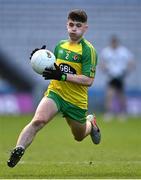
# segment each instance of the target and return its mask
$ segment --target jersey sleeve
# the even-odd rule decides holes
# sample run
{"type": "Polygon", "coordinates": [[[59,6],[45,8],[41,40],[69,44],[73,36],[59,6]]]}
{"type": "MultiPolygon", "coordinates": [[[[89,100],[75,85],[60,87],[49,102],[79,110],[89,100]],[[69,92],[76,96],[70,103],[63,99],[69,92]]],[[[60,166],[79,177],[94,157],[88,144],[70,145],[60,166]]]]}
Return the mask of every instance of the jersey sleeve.
{"type": "Polygon", "coordinates": [[[58,44],[57,44],[54,50],[54,54],[57,60],[58,48],[58,44]]]}
{"type": "Polygon", "coordinates": [[[87,47],[84,51],[82,57],[82,74],[87,76],[90,77],[95,77],[96,69],[98,58],[97,53],[93,46],[89,47],[87,47]]]}

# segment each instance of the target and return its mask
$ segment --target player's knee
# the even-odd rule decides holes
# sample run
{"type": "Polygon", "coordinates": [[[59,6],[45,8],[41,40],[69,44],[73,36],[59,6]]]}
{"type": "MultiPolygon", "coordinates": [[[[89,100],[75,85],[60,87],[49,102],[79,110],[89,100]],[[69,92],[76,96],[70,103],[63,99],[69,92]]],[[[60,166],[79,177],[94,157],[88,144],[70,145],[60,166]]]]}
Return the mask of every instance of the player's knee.
{"type": "Polygon", "coordinates": [[[74,136],[74,139],[79,142],[81,142],[84,138],[84,136],[74,136]]]}
{"type": "Polygon", "coordinates": [[[43,120],[36,120],[32,122],[32,125],[36,127],[41,126],[41,127],[45,125],[47,123],[43,120]]]}
{"type": "Polygon", "coordinates": [[[32,123],[33,126],[36,127],[42,128],[46,123],[46,120],[42,117],[34,117],[32,123]]]}

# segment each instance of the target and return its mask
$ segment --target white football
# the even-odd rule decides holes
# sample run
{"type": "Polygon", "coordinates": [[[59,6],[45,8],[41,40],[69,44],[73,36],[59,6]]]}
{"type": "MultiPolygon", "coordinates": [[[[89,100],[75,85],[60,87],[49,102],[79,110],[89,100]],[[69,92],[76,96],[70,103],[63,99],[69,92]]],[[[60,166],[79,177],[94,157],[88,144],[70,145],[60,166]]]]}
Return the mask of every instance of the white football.
{"type": "Polygon", "coordinates": [[[50,51],[46,49],[41,49],[37,51],[33,54],[33,55],[31,59],[31,65],[34,71],[39,74],[42,74],[45,69],[46,68],[50,69],[54,69],[54,64],[56,60],[56,58],[54,54],[50,51]]]}

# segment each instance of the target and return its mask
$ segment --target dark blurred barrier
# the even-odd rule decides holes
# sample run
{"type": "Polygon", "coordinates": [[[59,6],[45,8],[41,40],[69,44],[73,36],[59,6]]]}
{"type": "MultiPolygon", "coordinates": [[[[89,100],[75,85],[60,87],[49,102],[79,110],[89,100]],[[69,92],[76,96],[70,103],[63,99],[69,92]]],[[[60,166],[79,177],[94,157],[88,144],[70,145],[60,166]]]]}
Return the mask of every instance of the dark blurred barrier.
{"type": "Polygon", "coordinates": [[[13,114],[30,113],[34,111],[37,106],[38,103],[43,95],[43,93],[45,90],[46,86],[41,82],[35,79],[27,72],[23,70],[22,66],[17,66],[16,61],[13,61],[12,57],[7,55],[0,51],[0,114],[13,114]]]}
{"type": "Polygon", "coordinates": [[[1,52],[0,53],[0,76],[7,80],[9,83],[16,87],[16,89],[20,91],[20,90],[24,91],[31,92],[34,84],[32,80],[28,77],[26,72],[24,72],[22,68],[19,66],[17,66],[16,62],[12,60],[12,57],[9,57],[5,55],[1,52]]]}

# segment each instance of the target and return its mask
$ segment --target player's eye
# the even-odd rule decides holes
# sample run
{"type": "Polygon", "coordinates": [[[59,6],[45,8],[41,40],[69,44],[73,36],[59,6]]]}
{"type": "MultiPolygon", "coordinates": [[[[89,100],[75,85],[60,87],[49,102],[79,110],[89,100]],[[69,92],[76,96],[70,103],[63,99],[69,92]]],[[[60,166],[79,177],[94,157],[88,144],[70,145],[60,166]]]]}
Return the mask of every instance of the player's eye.
{"type": "Polygon", "coordinates": [[[76,26],[77,27],[79,28],[83,26],[82,25],[81,23],[77,23],[76,26]]]}
{"type": "Polygon", "coordinates": [[[71,27],[74,27],[74,24],[73,23],[69,23],[70,28],[71,27]]]}

